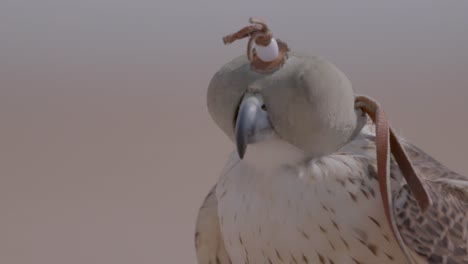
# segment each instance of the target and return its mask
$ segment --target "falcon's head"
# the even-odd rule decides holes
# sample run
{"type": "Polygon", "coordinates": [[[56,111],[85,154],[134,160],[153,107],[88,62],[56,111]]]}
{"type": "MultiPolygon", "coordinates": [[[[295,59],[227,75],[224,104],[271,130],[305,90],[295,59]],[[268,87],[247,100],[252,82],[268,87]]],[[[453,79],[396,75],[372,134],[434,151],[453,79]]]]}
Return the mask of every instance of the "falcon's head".
{"type": "Polygon", "coordinates": [[[252,69],[252,65],[246,56],[241,56],[226,64],[214,75],[208,88],[207,99],[209,113],[217,125],[236,145],[240,158],[243,158],[248,146],[273,140],[280,141],[300,151],[309,157],[318,157],[333,153],[349,142],[365,123],[365,117],[360,111],[355,109],[355,103],[353,91],[349,80],[343,73],[332,64],[321,58],[290,53],[280,68],[270,72],[259,72],[252,69]]]}

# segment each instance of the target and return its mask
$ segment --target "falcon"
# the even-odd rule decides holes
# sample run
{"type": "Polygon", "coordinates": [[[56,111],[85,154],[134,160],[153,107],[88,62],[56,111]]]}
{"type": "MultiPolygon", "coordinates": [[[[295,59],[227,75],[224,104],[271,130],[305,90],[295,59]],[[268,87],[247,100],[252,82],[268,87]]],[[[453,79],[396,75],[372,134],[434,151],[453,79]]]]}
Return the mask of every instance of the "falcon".
{"type": "Polygon", "coordinates": [[[208,88],[207,103],[210,115],[216,124],[236,146],[225,166],[216,185],[210,190],[199,211],[196,225],[195,244],[198,264],[295,263],[344,264],[385,263],[440,263],[449,264],[468,263],[468,178],[451,170],[406,140],[396,135],[389,125],[380,105],[368,97],[356,95],[347,77],[335,66],[322,58],[291,52],[285,43],[274,38],[264,21],[252,19],[250,25],[224,38],[226,44],[244,38],[249,38],[247,56],[241,56],[224,65],[213,77],[208,88]]]}

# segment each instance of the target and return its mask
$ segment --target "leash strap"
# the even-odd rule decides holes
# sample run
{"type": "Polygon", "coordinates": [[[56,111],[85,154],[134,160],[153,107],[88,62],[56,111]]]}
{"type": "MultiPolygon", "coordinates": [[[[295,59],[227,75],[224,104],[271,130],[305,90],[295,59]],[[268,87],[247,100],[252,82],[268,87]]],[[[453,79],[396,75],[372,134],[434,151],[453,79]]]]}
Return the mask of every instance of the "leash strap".
{"type": "Polygon", "coordinates": [[[378,103],[369,97],[359,95],[356,99],[356,107],[359,108],[371,118],[376,127],[376,138],[375,142],[376,146],[377,170],[378,181],[386,217],[391,227],[394,236],[399,243],[400,247],[407,257],[410,263],[414,263],[414,261],[405,245],[397,226],[393,211],[393,203],[390,179],[390,155],[392,154],[404,177],[422,212],[425,212],[432,202],[428,193],[421,180],[417,175],[404,149],[394,132],[389,125],[384,112],[378,103]]]}

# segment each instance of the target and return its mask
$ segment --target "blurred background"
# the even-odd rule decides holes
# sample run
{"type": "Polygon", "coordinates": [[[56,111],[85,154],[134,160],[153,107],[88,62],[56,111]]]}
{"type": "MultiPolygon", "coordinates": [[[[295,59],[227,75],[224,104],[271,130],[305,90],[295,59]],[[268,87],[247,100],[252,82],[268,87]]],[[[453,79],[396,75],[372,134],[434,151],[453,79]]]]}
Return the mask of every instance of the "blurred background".
{"type": "Polygon", "coordinates": [[[381,101],[395,129],[454,170],[468,175],[468,160],[466,156],[468,127],[468,1],[340,1],[214,1],[80,0],[1,0],[0,9],[0,263],[16,264],[87,263],[195,263],[193,236],[196,214],[205,195],[216,181],[232,145],[211,120],[206,109],[205,95],[210,78],[222,65],[245,51],[246,40],[227,46],[222,45],[221,37],[245,26],[250,15],[267,19],[275,35],[286,41],[293,50],[322,56],[330,60],[349,76],[356,91],[373,97],[381,101]]]}

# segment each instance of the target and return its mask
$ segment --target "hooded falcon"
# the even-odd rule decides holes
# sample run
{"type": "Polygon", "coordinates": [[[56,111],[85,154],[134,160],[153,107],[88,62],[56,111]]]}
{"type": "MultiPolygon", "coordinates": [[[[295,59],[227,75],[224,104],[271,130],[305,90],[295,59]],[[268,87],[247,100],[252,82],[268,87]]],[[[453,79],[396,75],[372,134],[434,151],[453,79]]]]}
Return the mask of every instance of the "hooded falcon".
{"type": "Polygon", "coordinates": [[[264,22],[251,18],[250,25],[224,38],[226,44],[244,38],[249,38],[247,56],[241,56],[224,65],[213,77],[208,88],[207,103],[210,115],[216,124],[236,146],[236,151],[231,154],[216,184],[209,193],[200,208],[196,225],[195,244],[199,264],[294,263],[344,264],[385,263],[440,263],[449,264],[468,263],[468,177],[455,173],[412,144],[397,136],[389,126],[380,105],[367,97],[355,95],[347,77],[331,63],[321,58],[291,52],[285,43],[275,38],[264,22]]]}

